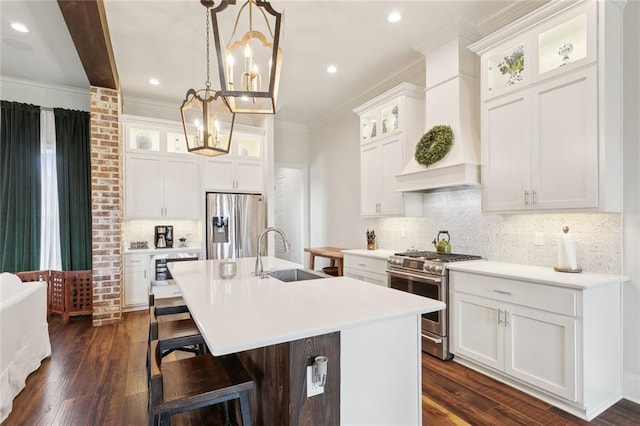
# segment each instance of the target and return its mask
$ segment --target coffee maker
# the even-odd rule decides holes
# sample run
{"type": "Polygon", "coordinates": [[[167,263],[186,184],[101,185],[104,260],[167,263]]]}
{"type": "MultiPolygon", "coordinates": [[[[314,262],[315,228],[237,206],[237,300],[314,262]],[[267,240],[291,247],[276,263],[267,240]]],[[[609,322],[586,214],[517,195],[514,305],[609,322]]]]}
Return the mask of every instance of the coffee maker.
{"type": "Polygon", "coordinates": [[[161,225],[159,226],[155,226],[155,230],[154,243],[156,248],[173,248],[173,226],[169,225],[161,225]]]}

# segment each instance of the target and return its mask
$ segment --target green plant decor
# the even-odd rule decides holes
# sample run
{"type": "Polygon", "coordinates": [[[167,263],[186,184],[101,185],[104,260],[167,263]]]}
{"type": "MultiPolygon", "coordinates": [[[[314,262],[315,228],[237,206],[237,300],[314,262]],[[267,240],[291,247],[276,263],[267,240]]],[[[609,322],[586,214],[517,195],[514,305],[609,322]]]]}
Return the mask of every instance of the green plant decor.
{"type": "Polygon", "coordinates": [[[524,69],[524,49],[523,45],[518,45],[514,50],[510,56],[504,57],[504,61],[498,64],[498,68],[502,75],[508,74],[514,74],[522,72],[524,69]]]}
{"type": "Polygon", "coordinates": [[[418,163],[428,167],[429,166],[443,159],[450,150],[453,143],[453,132],[450,126],[446,125],[436,125],[424,134],[416,146],[415,158],[418,163]]]}

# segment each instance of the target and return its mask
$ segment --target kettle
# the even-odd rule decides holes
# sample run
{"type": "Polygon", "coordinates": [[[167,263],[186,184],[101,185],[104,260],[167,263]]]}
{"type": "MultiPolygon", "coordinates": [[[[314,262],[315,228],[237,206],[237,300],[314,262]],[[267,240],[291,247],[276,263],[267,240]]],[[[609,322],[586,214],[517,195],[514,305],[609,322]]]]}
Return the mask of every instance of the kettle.
{"type": "Polygon", "coordinates": [[[451,253],[450,237],[448,231],[439,231],[438,235],[432,242],[438,253],[444,253],[448,254],[451,253]],[[440,239],[440,234],[445,234],[448,239],[440,239]]]}

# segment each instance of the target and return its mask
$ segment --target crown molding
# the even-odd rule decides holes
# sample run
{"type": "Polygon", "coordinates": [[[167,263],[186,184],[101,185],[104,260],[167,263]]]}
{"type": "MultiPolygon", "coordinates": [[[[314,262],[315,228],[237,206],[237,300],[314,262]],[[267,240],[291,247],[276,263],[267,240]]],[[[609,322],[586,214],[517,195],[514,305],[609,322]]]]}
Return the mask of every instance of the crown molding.
{"type": "Polygon", "coordinates": [[[82,88],[54,84],[22,79],[6,76],[0,76],[0,93],[3,100],[27,103],[43,107],[72,109],[86,111],[90,111],[90,100],[91,96],[89,86],[82,88]]]}
{"type": "MultiPolygon", "coordinates": [[[[478,32],[482,38],[510,24],[526,15],[550,2],[552,0],[522,0],[524,1],[511,2],[506,6],[495,13],[478,22],[477,26],[478,32]]],[[[563,0],[562,2],[558,1],[557,3],[567,3],[575,0],[563,0]]]]}
{"type": "Polygon", "coordinates": [[[463,39],[469,44],[476,41],[480,38],[476,24],[469,20],[464,18],[459,18],[453,25],[449,24],[437,31],[425,41],[414,46],[413,49],[421,53],[426,56],[441,47],[448,42],[455,39],[463,39]]]}
{"type": "Polygon", "coordinates": [[[420,55],[400,69],[383,80],[370,87],[366,90],[342,103],[324,115],[316,121],[308,125],[309,131],[318,129],[326,125],[342,115],[347,114],[353,114],[353,109],[357,106],[379,95],[394,86],[402,82],[419,80],[424,83],[425,77],[425,67],[426,65],[424,56],[420,55]]]}

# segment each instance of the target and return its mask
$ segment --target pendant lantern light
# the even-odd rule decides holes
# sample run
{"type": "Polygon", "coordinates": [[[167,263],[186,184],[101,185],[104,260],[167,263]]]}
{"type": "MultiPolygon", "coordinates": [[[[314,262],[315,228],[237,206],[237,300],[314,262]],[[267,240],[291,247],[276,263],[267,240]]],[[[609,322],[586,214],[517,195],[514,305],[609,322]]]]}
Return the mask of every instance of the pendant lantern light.
{"type": "Polygon", "coordinates": [[[258,0],[245,0],[237,10],[237,16],[233,19],[225,15],[231,13],[231,9],[227,10],[228,6],[236,4],[236,0],[222,0],[218,7],[213,7],[214,2],[210,0],[200,0],[203,5],[211,7],[211,18],[213,27],[221,88],[221,92],[230,110],[235,113],[249,113],[274,114],[276,110],[277,94],[283,54],[281,46],[281,28],[282,14],[274,10],[268,1],[258,0]]]}
{"type": "Polygon", "coordinates": [[[182,122],[188,151],[194,153],[209,156],[225,155],[229,153],[235,117],[235,113],[231,112],[220,92],[212,89],[209,77],[209,8],[206,8],[206,53],[207,75],[204,89],[197,90],[189,88],[181,107],[182,122]]]}

